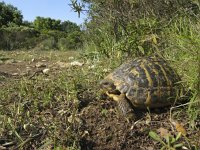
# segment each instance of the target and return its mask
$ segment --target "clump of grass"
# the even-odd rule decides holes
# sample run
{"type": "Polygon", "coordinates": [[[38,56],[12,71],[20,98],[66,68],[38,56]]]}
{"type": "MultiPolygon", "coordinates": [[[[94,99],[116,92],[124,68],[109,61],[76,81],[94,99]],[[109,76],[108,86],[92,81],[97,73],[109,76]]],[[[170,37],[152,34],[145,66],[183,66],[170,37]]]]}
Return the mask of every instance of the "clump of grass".
{"type": "Polygon", "coordinates": [[[179,74],[181,75],[183,83],[188,91],[191,92],[190,103],[188,109],[188,113],[190,118],[191,124],[194,128],[195,124],[195,121],[200,115],[199,105],[200,101],[200,23],[197,19],[197,21],[193,21],[189,18],[185,16],[186,17],[182,17],[174,22],[168,29],[168,33],[167,38],[169,42],[170,47],[165,51],[165,56],[170,60],[172,60],[172,63],[176,69],[177,69],[179,74]]]}
{"type": "MultiPolygon", "coordinates": [[[[2,92],[1,101],[3,108],[0,113],[1,113],[2,122],[0,123],[1,133],[0,132],[1,137],[7,137],[7,140],[16,143],[18,148],[31,148],[29,144],[27,145],[23,144],[27,139],[32,138],[32,136],[39,134],[41,135],[33,145],[40,141],[41,143],[51,141],[51,144],[56,146],[60,144],[64,145],[68,147],[78,147],[78,137],[73,130],[78,130],[78,123],[75,118],[78,108],[78,101],[76,97],[76,91],[74,83],[71,81],[70,77],[68,78],[66,74],[61,74],[56,78],[47,80],[43,77],[38,77],[33,80],[29,80],[25,78],[21,79],[19,83],[15,83],[12,88],[7,89],[5,88],[2,92]],[[73,118],[69,121],[69,117],[73,118]],[[42,136],[45,137],[43,140],[42,136]]],[[[33,141],[36,139],[32,139],[33,141]]]]}

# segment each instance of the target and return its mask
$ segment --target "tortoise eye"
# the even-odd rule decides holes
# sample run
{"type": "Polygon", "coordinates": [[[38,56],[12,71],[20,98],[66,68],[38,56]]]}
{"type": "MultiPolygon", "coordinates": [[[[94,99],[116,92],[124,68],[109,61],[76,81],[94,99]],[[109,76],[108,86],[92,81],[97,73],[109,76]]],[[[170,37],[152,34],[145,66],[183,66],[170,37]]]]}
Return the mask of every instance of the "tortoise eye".
{"type": "Polygon", "coordinates": [[[111,84],[109,83],[111,82],[105,82],[102,84],[107,85],[111,84]]]}

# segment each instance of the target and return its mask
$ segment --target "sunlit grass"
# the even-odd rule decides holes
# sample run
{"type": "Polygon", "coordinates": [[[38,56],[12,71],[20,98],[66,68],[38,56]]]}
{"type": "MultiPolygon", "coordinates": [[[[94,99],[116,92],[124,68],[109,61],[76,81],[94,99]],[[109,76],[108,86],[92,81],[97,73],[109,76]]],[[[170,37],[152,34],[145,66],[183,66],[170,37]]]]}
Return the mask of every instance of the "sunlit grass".
{"type": "Polygon", "coordinates": [[[190,92],[190,96],[188,100],[190,102],[188,106],[188,112],[190,120],[191,124],[190,122],[191,127],[195,128],[195,121],[200,115],[199,102],[200,104],[200,23],[199,21],[195,22],[192,21],[186,17],[184,19],[184,17],[177,20],[169,27],[167,32],[168,32],[167,36],[170,46],[165,52],[165,56],[170,60],[171,60],[173,66],[178,72],[182,79],[182,83],[185,87],[186,91],[190,92]]]}
{"type": "Polygon", "coordinates": [[[18,60],[23,61],[31,61],[33,59],[41,59],[39,60],[45,59],[43,60],[47,59],[51,61],[65,61],[65,62],[69,61],[68,57],[78,57],[79,54],[81,54],[77,51],[61,51],[51,50],[47,51],[35,50],[23,50],[9,51],[5,51],[1,50],[0,53],[0,58],[6,58],[18,60]]]}

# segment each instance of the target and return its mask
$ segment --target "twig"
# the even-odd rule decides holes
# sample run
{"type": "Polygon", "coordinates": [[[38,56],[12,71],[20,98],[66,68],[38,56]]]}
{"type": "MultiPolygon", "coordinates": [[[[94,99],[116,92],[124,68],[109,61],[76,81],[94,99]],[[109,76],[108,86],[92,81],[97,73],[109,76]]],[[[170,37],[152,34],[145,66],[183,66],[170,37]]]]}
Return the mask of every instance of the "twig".
{"type": "Polygon", "coordinates": [[[40,74],[38,73],[42,73],[43,75],[43,71],[42,70],[38,70],[34,72],[29,78],[30,79],[32,79],[34,76],[40,74]]]}
{"type": "Polygon", "coordinates": [[[196,101],[194,102],[190,102],[183,104],[173,107],[170,108],[170,123],[172,120],[172,110],[176,108],[182,107],[190,104],[198,103],[200,102],[196,101]]]}
{"type": "Polygon", "coordinates": [[[44,132],[40,132],[42,133],[39,133],[30,137],[19,145],[15,148],[13,149],[17,149],[16,150],[21,148],[27,143],[39,137],[44,134],[44,132]]]}
{"type": "MultiPolygon", "coordinates": [[[[8,142],[1,145],[4,147],[8,147],[12,146],[16,144],[16,142],[12,141],[13,142],[8,142]]],[[[0,147],[0,149],[1,149],[1,148],[0,147]]]]}

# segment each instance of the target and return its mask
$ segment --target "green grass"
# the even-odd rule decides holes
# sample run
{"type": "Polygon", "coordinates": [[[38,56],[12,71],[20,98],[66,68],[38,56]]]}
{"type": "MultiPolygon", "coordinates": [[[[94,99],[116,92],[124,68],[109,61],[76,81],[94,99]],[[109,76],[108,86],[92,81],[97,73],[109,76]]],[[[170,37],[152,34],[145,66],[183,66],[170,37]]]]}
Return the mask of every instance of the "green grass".
{"type": "Polygon", "coordinates": [[[177,20],[167,29],[166,33],[168,33],[166,38],[168,39],[170,45],[164,52],[165,57],[170,60],[172,65],[178,72],[182,79],[182,83],[185,87],[185,90],[191,92],[191,97],[187,100],[191,103],[188,104],[188,114],[190,119],[190,123],[193,128],[195,127],[194,123],[196,119],[200,116],[200,111],[199,107],[200,99],[200,23],[199,21],[195,22],[192,21],[186,17],[184,17],[177,20]]]}
{"type": "Polygon", "coordinates": [[[99,80],[107,73],[104,69],[109,70],[111,66],[115,67],[114,61],[109,60],[104,62],[100,61],[99,62],[94,59],[87,61],[80,57],[77,52],[63,52],[53,51],[41,52],[31,51],[27,52],[23,51],[19,51],[7,52],[1,51],[1,55],[19,60],[29,61],[34,58],[47,57],[51,59],[49,61],[53,62],[61,60],[68,61],[67,58],[73,56],[75,60],[85,61],[85,65],[82,67],[73,67],[61,69],[60,72],[55,72],[51,75],[47,76],[43,74],[34,77],[30,79],[28,77],[24,77],[17,79],[11,79],[6,81],[0,92],[0,108],[1,106],[0,115],[1,120],[0,123],[0,137],[6,137],[8,141],[16,142],[18,146],[17,148],[27,149],[31,148],[30,141],[34,141],[33,137],[44,133],[44,139],[37,139],[37,143],[32,143],[38,147],[43,146],[47,143],[56,147],[65,147],[73,149],[79,149],[79,129],[81,121],[77,118],[79,106],[78,93],[79,93],[85,90],[90,92],[94,98],[98,96],[99,89],[98,84],[99,80]],[[29,139],[28,142],[25,140],[29,139]]]}
{"type": "Polygon", "coordinates": [[[22,79],[17,83],[8,89],[5,88],[2,92],[1,102],[3,107],[1,113],[2,121],[0,125],[3,132],[1,132],[1,136],[8,136],[8,132],[12,140],[17,141],[17,143],[22,144],[26,138],[30,135],[34,135],[43,132],[47,132],[48,138],[56,144],[62,143],[62,145],[66,145],[70,146],[76,141],[73,136],[72,126],[74,126],[73,121],[68,123],[68,117],[76,115],[78,103],[76,96],[76,92],[74,88],[74,83],[67,79],[63,73],[62,75],[58,75],[58,79],[47,80],[43,77],[38,77],[34,80],[22,79]],[[60,138],[58,137],[66,137],[66,139],[60,138]],[[10,92],[4,92],[8,90],[10,92]]]}

